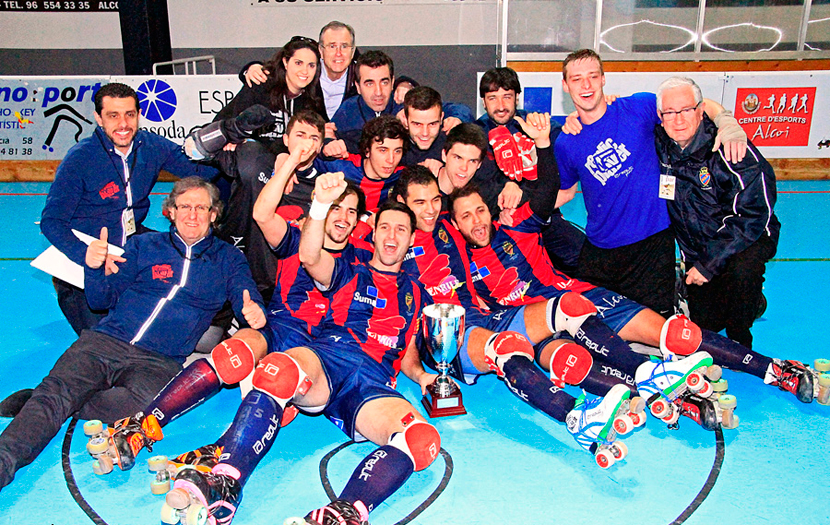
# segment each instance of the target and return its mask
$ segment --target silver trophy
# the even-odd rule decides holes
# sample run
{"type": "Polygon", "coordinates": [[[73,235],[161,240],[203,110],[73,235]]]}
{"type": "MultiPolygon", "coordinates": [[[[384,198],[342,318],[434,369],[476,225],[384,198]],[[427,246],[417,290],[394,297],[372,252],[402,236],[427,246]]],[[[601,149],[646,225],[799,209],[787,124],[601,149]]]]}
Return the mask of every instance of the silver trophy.
{"type": "Polygon", "coordinates": [[[465,324],[465,310],[461,305],[443,304],[432,304],[423,308],[423,333],[426,345],[436,364],[439,374],[435,381],[427,387],[427,394],[423,397],[422,402],[430,417],[438,417],[467,414],[462,402],[461,390],[448,376],[449,363],[456,357],[463,343],[465,324]]]}

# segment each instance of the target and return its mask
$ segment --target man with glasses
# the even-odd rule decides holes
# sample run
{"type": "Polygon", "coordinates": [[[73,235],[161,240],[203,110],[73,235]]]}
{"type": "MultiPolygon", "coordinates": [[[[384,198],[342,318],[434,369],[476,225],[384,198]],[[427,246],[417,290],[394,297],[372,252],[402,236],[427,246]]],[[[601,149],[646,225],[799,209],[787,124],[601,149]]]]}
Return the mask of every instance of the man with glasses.
{"type": "MultiPolygon", "coordinates": [[[[149,195],[162,169],[182,178],[194,175],[209,180],[218,174],[216,169],[190,161],[182,152],[180,146],[162,137],[139,128],[140,109],[137,95],[131,87],[118,83],[109,83],[94,94],[95,116],[98,126],[92,135],[71,148],[58,168],[42,214],[41,230],[49,241],[72,261],[83,266],[86,246],[71,230],[77,230],[96,237],[102,226],[108,228],[110,243],[123,247],[130,236],[148,230],[142,225],[150,206],[149,195]]],[[[82,330],[91,328],[106,315],[106,311],[91,311],[88,305],[83,290],[55,277],[54,282],[60,308],[75,332],[80,335],[82,330]]],[[[116,258],[111,255],[107,265],[116,258]]]]}
{"type": "Polygon", "coordinates": [[[727,336],[748,348],[752,346],[751,328],[761,301],[766,262],[776,253],[780,224],[773,211],[776,198],[776,179],[772,168],[752,143],[748,143],[748,153],[741,162],[730,161],[721,149],[714,147],[717,129],[705,113],[708,102],[703,100],[699,86],[690,78],[672,77],[658,87],[655,105],[663,126],[655,128],[662,177],[674,186],[674,194],[668,201],[668,211],[686,270],[685,281],[691,318],[702,327],[716,332],[725,329],[727,336]]]}
{"type": "MultiPolygon", "coordinates": [[[[107,259],[108,228],[103,226],[98,237],[86,250],[84,271],[88,301],[92,307],[111,311],[93,330],[85,330],[74,344],[67,349],[0,437],[0,488],[11,482],[17,470],[33,461],[60,429],[65,420],[74,414],[83,419],[99,419],[109,423],[145,407],[162,388],[181,370],[181,366],[224,303],[230,300],[235,314],[256,330],[266,325],[262,302],[243,255],[237,249],[213,236],[212,226],[222,208],[218,189],[195,176],[177,181],[163,206],[172,225],[168,232],[153,232],[130,238],[118,263],[107,259]]],[[[139,424],[134,417],[119,421],[115,426],[132,446],[140,445],[148,435],[160,440],[160,429],[151,415],[139,424]]],[[[260,337],[254,329],[242,329],[235,336],[236,340],[260,337]]],[[[229,354],[227,343],[221,343],[212,355],[229,354]]]]}
{"type": "MultiPolygon", "coordinates": [[[[587,212],[586,240],[579,257],[577,277],[593,284],[619,293],[669,318],[674,312],[675,274],[674,240],[665,201],[674,193],[674,186],[663,182],[654,143],[653,130],[660,122],[655,111],[655,96],[646,92],[618,99],[612,104],[607,104],[603,90],[605,78],[600,57],[593,50],[585,49],[570,53],[563,62],[563,89],[573,100],[582,130],[576,135],[560,134],[554,145],[562,183],[556,206],[560,206],[576,196],[577,182],[581,183],[587,212]]],[[[707,100],[706,107],[720,128],[716,144],[724,143],[727,159],[742,158],[746,147],[746,135],[733,117],[718,104],[707,100]]]]}
{"type": "MultiPolygon", "coordinates": [[[[354,60],[358,53],[355,46],[355,35],[354,30],[350,25],[337,21],[331,21],[321,29],[318,41],[323,64],[323,69],[318,87],[318,94],[325,102],[327,117],[331,119],[343,101],[357,94],[354,60]]],[[[264,70],[261,63],[252,63],[244,67],[240,77],[249,87],[253,84],[261,84],[267,80],[268,72],[264,70]]]]}

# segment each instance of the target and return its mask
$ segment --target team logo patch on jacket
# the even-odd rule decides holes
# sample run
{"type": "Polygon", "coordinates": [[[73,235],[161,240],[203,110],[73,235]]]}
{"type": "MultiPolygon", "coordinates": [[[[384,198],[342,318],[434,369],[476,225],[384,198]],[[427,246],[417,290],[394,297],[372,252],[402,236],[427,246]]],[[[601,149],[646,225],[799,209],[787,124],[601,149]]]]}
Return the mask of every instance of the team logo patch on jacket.
{"type": "Polygon", "coordinates": [[[114,182],[110,182],[102,188],[99,192],[101,199],[117,198],[116,197],[120,190],[119,186],[114,182]]]}
{"type": "Polygon", "coordinates": [[[158,265],[154,265],[152,268],[152,276],[154,280],[161,280],[166,282],[168,279],[173,277],[174,273],[171,265],[167,264],[162,264],[158,265]]]}
{"type": "Polygon", "coordinates": [[[704,166],[700,169],[699,174],[699,179],[701,183],[704,188],[709,187],[710,182],[711,180],[711,176],[707,167],[704,166]]]}

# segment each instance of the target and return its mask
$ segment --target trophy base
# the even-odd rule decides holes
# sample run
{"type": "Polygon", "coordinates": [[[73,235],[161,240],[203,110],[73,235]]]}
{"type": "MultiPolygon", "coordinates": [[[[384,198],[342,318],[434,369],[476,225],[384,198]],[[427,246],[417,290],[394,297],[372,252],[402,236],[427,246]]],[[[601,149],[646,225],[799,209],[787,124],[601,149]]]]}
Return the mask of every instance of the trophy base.
{"type": "Polygon", "coordinates": [[[434,384],[427,386],[427,394],[422,397],[422,403],[429,417],[432,418],[461,415],[468,413],[463,405],[461,392],[457,385],[447,397],[440,397],[434,384]]]}

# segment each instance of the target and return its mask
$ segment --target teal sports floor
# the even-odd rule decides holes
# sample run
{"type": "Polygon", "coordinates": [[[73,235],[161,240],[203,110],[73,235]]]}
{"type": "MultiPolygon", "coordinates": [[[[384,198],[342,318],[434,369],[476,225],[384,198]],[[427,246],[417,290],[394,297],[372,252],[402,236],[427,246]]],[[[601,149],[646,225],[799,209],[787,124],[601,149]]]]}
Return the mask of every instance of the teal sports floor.
{"type": "MultiPolygon", "coordinates": [[[[830,406],[800,404],[791,394],[766,386],[755,378],[726,370],[730,393],[737,396],[740,427],[722,432],[723,441],[685,417],[675,431],[653,418],[624,439],[630,450],[628,459],[603,472],[576,444],[563,426],[520,402],[491,374],[474,386],[461,386],[468,415],[435,420],[445,453],[429,468],[413,476],[405,487],[369,516],[373,525],[414,524],[424,525],[521,524],[759,524],[765,523],[803,525],[830,523],[830,406]]],[[[776,211],[783,225],[778,253],[767,269],[765,291],[770,306],[754,328],[756,350],[772,356],[811,362],[818,357],[830,358],[830,278],[830,182],[779,182],[776,211]]],[[[0,326],[5,327],[0,353],[0,399],[21,388],[35,386],[75,337],[58,308],[50,277],[28,265],[47,245],[37,226],[48,188],[48,183],[0,184],[0,326]]],[[[133,470],[100,477],[93,474],[80,425],[67,436],[67,425],[33,464],[21,470],[0,497],[0,525],[156,524],[163,498],[149,493],[151,476],[142,460],[133,470]]],[[[247,484],[234,525],[279,524],[289,516],[300,515],[327,502],[326,484],[339,493],[360,458],[372,450],[372,444],[354,444],[335,450],[348,439],[324,418],[300,417],[280,432],[277,443],[247,484]]],[[[212,441],[229,425],[240,400],[238,390],[228,389],[165,428],[166,438],[155,446],[154,454],[175,455],[212,441]]],[[[578,199],[565,208],[566,218],[584,225],[584,208],[578,199]]],[[[415,385],[402,376],[399,387],[411,402],[420,407],[415,385]]],[[[161,194],[155,197],[150,227],[166,228],[160,213],[161,194]]],[[[170,184],[158,184],[157,193],[169,191],[170,184]]],[[[0,420],[1,431],[9,420],[0,420]]]]}

